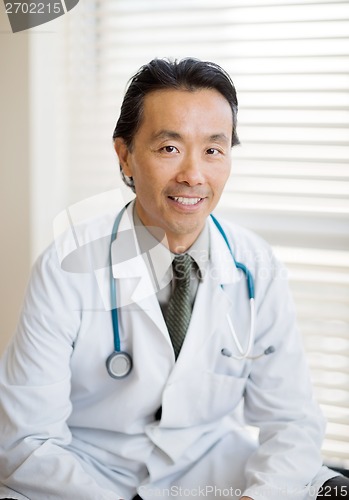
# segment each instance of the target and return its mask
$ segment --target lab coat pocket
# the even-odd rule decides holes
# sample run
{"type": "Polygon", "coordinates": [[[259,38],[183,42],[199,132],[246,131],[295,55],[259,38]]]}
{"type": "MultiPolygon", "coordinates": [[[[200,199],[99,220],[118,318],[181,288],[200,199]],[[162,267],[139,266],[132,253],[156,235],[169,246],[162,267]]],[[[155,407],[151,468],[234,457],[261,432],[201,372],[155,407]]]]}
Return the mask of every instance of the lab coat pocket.
{"type": "Polygon", "coordinates": [[[229,375],[223,375],[207,371],[202,374],[202,389],[200,394],[199,403],[201,418],[204,421],[210,421],[218,419],[233,412],[241,401],[243,396],[246,384],[247,378],[243,377],[237,377],[229,375]]]}

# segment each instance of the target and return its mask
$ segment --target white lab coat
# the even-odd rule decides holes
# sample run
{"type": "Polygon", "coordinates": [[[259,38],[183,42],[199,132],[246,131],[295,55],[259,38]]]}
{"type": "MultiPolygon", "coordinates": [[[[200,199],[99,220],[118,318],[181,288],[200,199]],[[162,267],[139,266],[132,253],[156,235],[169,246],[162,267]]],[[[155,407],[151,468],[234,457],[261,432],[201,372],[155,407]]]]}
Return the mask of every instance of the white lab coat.
{"type": "MultiPolygon", "coordinates": [[[[276,352],[253,360],[237,360],[220,354],[223,347],[238,355],[227,321],[228,313],[241,341],[246,346],[250,315],[245,277],[236,267],[220,234],[210,220],[211,261],[207,275],[199,287],[187,336],[176,364],[167,329],[142,256],[117,263],[122,237],[113,242],[113,274],[117,284],[122,349],[133,355],[133,369],[129,377],[116,381],[107,374],[105,360],[114,349],[109,297],[108,238],[104,238],[89,272],[85,260],[77,270],[77,261],[69,265],[69,255],[73,248],[71,235],[64,235],[43,254],[34,267],[17,332],[2,359],[0,369],[0,484],[0,496],[34,500],[107,500],[130,499],[138,492],[144,499],[199,497],[209,498],[250,496],[256,500],[316,498],[316,488],[335,474],[321,466],[320,449],[325,423],[312,397],[308,374],[283,267],[276,261],[267,245],[251,233],[233,225],[223,223],[237,260],[248,266],[255,279],[256,301],[256,337],[252,355],[256,356],[272,345],[276,352]],[[245,426],[246,422],[260,429],[258,445],[245,426]],[[162,419],[157,422],[153,416],[162,404],[162,419]]],[[[77,228],[73,239],[83,244],[110,235],[115,213],[77,228]]],[[[122,218],[118,234],[132,227],[131,206],[122,218]]]]}

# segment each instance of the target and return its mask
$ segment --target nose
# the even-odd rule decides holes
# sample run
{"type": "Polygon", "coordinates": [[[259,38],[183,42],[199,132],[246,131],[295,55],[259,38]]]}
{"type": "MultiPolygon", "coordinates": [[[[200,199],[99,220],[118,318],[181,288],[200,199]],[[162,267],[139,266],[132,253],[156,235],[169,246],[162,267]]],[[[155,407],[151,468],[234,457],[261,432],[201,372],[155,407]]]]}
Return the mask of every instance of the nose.
{"type": "Polygon", "coordinates": [[[181,162],[179,170],[176,177],[177,182],[186,184],[189,186],[193,186],[201,184],[205,182],[204,174],[200,159],[194,155],[186,155],[181,162]]]}

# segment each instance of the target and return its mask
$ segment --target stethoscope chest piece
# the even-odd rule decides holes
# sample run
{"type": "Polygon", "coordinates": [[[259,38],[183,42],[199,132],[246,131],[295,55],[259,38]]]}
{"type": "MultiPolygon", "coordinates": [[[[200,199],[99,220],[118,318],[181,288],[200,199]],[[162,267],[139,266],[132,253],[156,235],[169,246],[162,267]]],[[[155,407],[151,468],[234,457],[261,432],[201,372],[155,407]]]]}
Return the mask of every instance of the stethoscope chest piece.
{"type": "Polygon", "coordinates": [[[107,358],[106,363],[107,371],[112,378],[119,379],[126,377],[130,372],[132,368],[132,360],[129,354],[123,351],[115,351],[107,358]]]}

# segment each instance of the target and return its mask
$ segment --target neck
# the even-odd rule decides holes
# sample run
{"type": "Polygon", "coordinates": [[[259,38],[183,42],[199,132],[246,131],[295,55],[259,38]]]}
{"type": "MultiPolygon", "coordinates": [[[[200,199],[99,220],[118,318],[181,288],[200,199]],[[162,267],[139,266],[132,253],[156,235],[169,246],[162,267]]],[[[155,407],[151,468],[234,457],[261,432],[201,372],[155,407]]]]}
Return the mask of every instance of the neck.
{"type": "Polygon", "coordinates": [[[178,254],[184,253],[191,247],[198,237],[201,231],[200,230],[197,234],[179,235],[166,234],[165,244],[169,248],[171,252],[178,254]]]}
{"type": "Polygon", "coordinates": [[[137,204],[134,205],[134,216],[136,216],[135,222],[139,221],[156,240],[160,242],[172,252],[178,254],[186,252],[194,243],[197,239],[205,226],[202,227],[194,226],[191,231],[187,232],[184,229],[182,232],[180,227],[178,231],[172,231],[168,228],[157,227],[154,225],[147,225],[142,216],[137,208],[137,204]]]}

